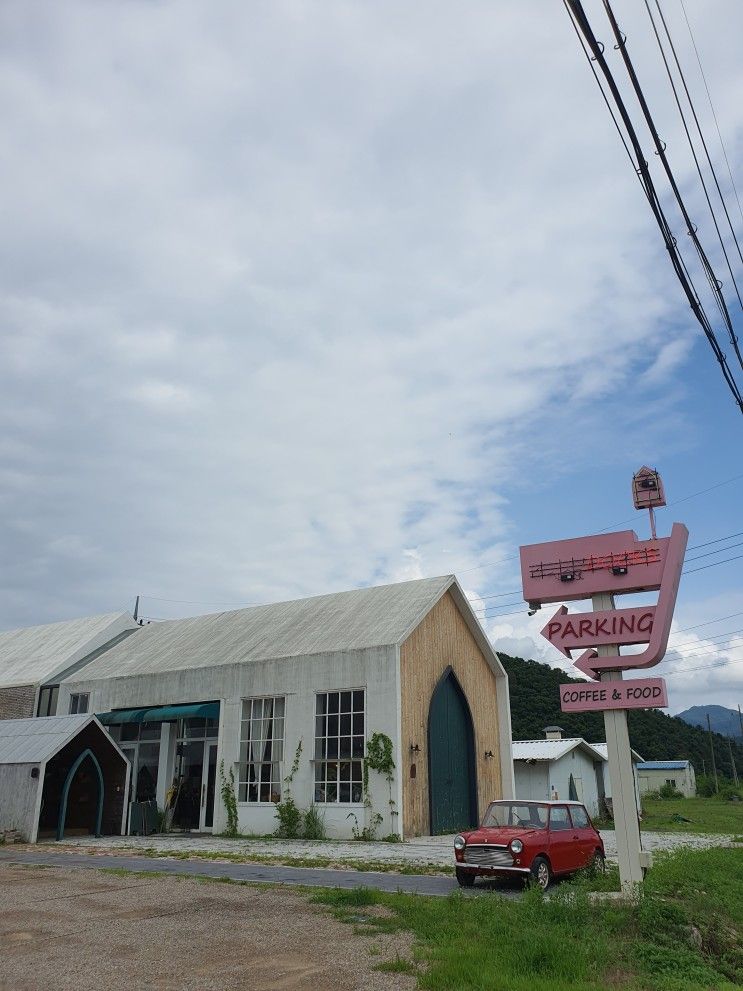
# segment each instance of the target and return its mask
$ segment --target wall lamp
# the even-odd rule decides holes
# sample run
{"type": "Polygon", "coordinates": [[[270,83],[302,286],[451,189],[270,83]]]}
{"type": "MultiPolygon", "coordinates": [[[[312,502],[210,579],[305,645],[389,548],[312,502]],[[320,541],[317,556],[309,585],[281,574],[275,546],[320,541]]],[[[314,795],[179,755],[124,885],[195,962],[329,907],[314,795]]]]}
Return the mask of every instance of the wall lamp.
{"type": "Polygon", "coordinates": [[[420,748],[419,745],[411,743],[409,748],[411,753],[416,753],[416,754],[420,752],[420,748]]]}
{"type": "Polygon", "coordinates": [[[492,759],[494,756],[492,750],[489,750],[484,753],[484,758],[487,759],[492,759]]]}

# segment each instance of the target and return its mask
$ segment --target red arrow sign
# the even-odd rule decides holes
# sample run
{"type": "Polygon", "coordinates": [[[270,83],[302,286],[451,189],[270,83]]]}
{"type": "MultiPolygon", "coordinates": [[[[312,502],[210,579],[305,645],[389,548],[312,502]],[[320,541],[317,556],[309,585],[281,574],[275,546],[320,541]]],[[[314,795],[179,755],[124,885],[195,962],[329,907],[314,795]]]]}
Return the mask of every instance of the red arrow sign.
{"type": "Polygon", "coordinates": [[[651,639],[656,607],[640,607],[585,613],[569,614],[566,606],[561,606],[540,633],[569,659],[571,650],[609,644],[626,645],[648,643],[651,639]]]}
{"type": "Polygon", "coordinates": [[[575,667],[592,679],[599,680],[603,671],[654,667],[663,658],[667,645],[688,537],[688,529],[682,524],[674,523],[669,540],[667,557],[665,563],[659,598],[650,639],[646,650],[639,654],[599,657],[595,650],[588,650],[574,662],[575,667]]]}

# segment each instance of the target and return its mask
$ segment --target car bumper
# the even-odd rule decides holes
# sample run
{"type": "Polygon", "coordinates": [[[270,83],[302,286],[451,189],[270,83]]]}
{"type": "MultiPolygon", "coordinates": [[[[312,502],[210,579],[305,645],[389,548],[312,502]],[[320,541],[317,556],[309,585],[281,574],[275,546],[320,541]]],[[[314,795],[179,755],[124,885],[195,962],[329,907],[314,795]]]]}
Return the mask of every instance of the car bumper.
{"type": "Polygon", "coordinates": [[[471,871],[476,871],[480,873],[530,874],[530,868],[526,867],[504,866],[493,866],[469,863],[465,861],[461,862],[456,862],[456,866],[471,871]]]}

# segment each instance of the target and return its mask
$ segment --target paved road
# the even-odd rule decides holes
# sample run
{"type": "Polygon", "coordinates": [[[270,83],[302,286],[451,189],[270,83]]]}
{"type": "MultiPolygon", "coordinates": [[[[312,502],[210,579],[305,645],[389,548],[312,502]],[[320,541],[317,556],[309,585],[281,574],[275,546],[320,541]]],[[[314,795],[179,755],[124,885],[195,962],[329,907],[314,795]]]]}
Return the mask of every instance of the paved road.
{"type": "MultiPolygon", "coordinates": [[[[55,867],[92,869],[111,868],[140,872],[155,871],[170,874],[219,878],[257,883],[352,889],[358,887],[369,887],[384,891],[414,893],[425,895],[446,896],[459,889],[455,878],[421,875],[406,875],[389,872],[377,872],[228,863],[199,860],[182,860],[146,857],[111,855],[58,854],[51,852],[5,851],[0,852],[0,862],[5,863],[42,865],[55,867]]],[[[467,890],[466,894],[493,892],[506,897],[518,897],[521,891],[519,885],[495,885],[490,882],[481,882],[473,889],[467,890]]]]}

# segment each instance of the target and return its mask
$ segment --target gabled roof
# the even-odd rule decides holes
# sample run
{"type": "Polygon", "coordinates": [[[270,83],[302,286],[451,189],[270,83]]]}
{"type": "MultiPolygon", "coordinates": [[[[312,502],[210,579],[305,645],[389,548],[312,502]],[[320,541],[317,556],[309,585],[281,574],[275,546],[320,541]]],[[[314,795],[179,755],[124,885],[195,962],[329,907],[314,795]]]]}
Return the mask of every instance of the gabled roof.
{"type": "Polygon", "coordinates": [[[136,623],[129,613],[111,613],[38,626],[13,630],[0,633],[0,688],[38,684],[59,678],[85,656],[128,629],[137,629],[136,623]]]}
{"type": "Polygon", "coordinates": [[[360,589],[184,619],[149,624],[96,657],[77,676],[66,680],[78,682],[114,677],[124,677],[336,652],[347,652],[366,648],[401,645],[445,592],[450,591],[469,627],[496,673],[503,674],[503,669],[454,576],[439,577],[360,589]]]}
{"type": "MultiPolygon", "coordinates": [[[[604,759],[608,761],[608,745],[605,743],[594,743],[590,745],[601,754],[604,759]]],[[[643,758],[633,749],[631,749],[631,756],[634,761],[641,762],[643,758]]]]}
{"type": "Polygon", "coordinates": [[[598,750],[581,738],[565,738],[557,740],[542,739],[523,741],[513,741],[512,746],[513,760],[556,761],[577,748],[581,748],[594,760],[603,760],[607,759],[598,750]]]}
{"type": "Polygon", "coordinates": [[[673,760],[671,761],[650,761],[642,762],[637,765],[638,770],[682,770],[688,768],[691,763],[687,760],[673,760]]]}
{"type": "Polygon", "coordinates": [[[0,721],[0,764],[8,764],[41,763],[51,758],[93,719],[99,725],[92,714],[75,715],[6,720],[0,721]]]}

